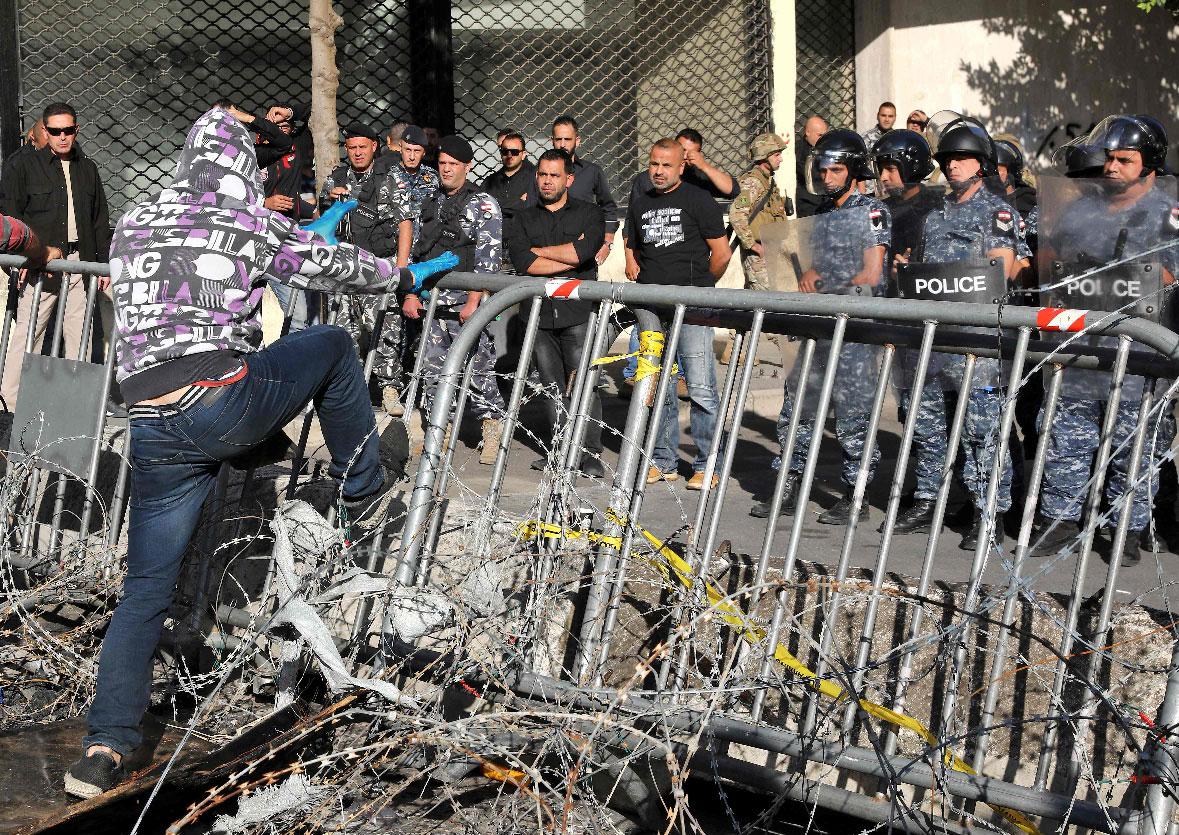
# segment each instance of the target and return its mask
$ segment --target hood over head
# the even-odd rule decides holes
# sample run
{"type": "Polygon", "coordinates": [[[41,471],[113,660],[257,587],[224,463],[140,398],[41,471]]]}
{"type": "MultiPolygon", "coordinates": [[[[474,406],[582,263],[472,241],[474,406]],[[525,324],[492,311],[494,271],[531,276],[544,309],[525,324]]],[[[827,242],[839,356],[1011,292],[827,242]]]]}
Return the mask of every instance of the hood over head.
{"type": "Polygon", "coordinates": [[[261,207],[264,194],[252,136],[246,127],[226,110],[214,108],[197,120],[189,132],[177,163],[170,189],[181,202],[261,207]]]}

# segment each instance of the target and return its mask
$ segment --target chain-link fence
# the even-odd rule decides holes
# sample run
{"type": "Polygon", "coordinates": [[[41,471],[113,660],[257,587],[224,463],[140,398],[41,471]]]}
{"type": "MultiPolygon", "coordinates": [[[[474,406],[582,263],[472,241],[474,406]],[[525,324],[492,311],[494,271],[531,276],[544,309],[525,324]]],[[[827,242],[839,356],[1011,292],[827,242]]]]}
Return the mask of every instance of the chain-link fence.
{"type": "Polygon", "coordinates": [[[705,136],[705,154],[734,174],[745,168],[747,143],[754,134],[768,129],[770,106],[769,12],[767,0],[724,0],[714,3],[690,3],[679,0],[609,3],[598,0],[545,0],[502,6],[495,15],[488,14],[489,3],[463,0],[454,4],[454,24],[456,120],[460,131],[477,138],[476,175],[488,174],[498,165],[493,134],[503,126],[522,132],[530,149],[547,147],[551,123],[556,116],[568,113],[579,121],[582,138],[581,153],[604,167],[611,186],[624,198],[631,180],[644,162],[646,149],[656,140],[692,126],[705,136]]]}
{"type": "MultiPolygon", "coordinates": [[[[513,5],[459,0],[452,5],[456,127],[479,147],[474,176],[482,178],[498,165],[493,142],[496,128],[508,125],[526,133],[531,150],[546,146],[551,119],[567,111],[583,124],[584,154],[604,166],[613,188],[623,194],[651,142],[689,125],[705,134],[707,155],[735,174],[743,168],[748,137],[770,126],[769,10],[767,0],[728,0],[710,5],[671,0],[610,4],[595,0],[539,0],[513,5]]],[[[310,102],[310,55],[306,4],[270,0],[20,0],[22,111],[27,127],[48,101],[67,100],[79,110],[80,146],[97,161],[114,214],[166,180],[188,125],[213,100],[226,96],[257,112],[278,100],[310,102]]],[[[345,23],[337,36],[341,88],[338,99],[340,124],[363,120],[381,131],[410,113],[410,26],[406,0],[336,0],[345,23]]]]}
{"type": "Polygon", "coordinates": [[[855,127],[855,47],[853,0],[796,0],[797,75],[796,106],[799,128],[810,115],[821,115],[833,127],[855,127]]]}
{"type": "MultiPolygon", "coordinates": [[[[174,159],[193,120],[217,98],[231,98],[247,109],[264,113],[266,105],[280,101],[310,102],[310,51],[306,4],[264,0],[108,0],[102,3],[59,0],[22,0],[20,12],[22,111],[27,127],[49,101],[66,100],[79,111],[79,144],[98,164],[114,215],[170,177],[174,159]]],[[[360,0],[335,4],[345,22],[337,37],[341,86],[338,102],[340,124],[363,120],[383,130],[408,110],[409,42],[403,0],[360,0]]]]}

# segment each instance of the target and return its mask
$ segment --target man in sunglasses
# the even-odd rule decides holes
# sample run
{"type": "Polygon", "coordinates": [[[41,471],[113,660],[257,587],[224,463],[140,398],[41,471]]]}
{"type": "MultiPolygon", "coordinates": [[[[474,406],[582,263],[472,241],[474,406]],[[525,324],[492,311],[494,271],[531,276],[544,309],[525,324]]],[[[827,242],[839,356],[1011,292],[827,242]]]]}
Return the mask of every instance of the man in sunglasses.
{"type": "MultiPolygon", "coordinates": [[[[502,166],[483,181],[479,188],[495,198],[501,207],[505,229],[511,228],[511,221],[517,212],[538,205],[536,166],[527,159],[524,138],[518,131],[510,130],[504,132],[498,143],[502,166]]],[[[504,247],[504,272],[511,272],[513,268],[508,248],[504,247]]]]}
{"type": "MultiPolygon", "coordinates": [[[[106,198],[97,167],[76,144],[78,129],[76,110],[66,102],[54,102],[45,107],[42,116],[49,142],[41,149],[20,155],[4,172],[2,212],[29,225],[39,240],[49,247],[49,258],[107,262],[111,237],[106,198]]],[[[87,294],[83,275],[53,273],[45,275],[39,302],[34,317],[33,298],[37,275],[24,270],[17,282],[19,297],[16,322],[4,360],[3,382],[0,392],[5,410],[14,411],[20,380],[22,357],[32,328],[32,344],[38,349],[64,295],[65,308],[62,323],[62,348],[67,358],[89,359],[89,346],[81,346],[87,294]]],[[[113,319],[108,298],[100,299],[104,333],[110,334],[113,319]]],[[[107,292],[109,278],[98,278],[99,288],[107,292]]]]}

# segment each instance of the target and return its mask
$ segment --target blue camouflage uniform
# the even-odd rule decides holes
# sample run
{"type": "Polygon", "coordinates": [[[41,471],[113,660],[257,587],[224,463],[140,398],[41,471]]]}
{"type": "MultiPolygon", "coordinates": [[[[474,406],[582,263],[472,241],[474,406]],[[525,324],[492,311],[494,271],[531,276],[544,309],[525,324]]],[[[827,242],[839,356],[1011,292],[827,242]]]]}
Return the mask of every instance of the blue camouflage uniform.
{"type": "Polygon", "coordinates": [[[403,163],[399,163],[390,169],[390,177],[395,200],[400,204],[405,215],[414,221],[414,243],[419,239],[422,204],[439,190],[440,184],[438,172],[430,166],[422,164],[412,171],[406,169],[403,163]]]}
{"type": "MultiPolygon", "coordinates": [[[[853,191],[842,206],[816,215],[810,243],[812,267],[821,277],[820,292],[847,295],[863,292],[878,296],[886,295],[888,266],[887,250],[891,240],[891,215],[884,203],[876,198],[853,191]],[[863,270],[865,251],[878,246],[886,247],[879,283],[874,287],[851,284],[852,277],[863,270]]],[[[854,486],[865,444],[876,383],[879,377],[880,346],[846,342],[839,351],[832,398],[834,404],[836,436],[843,450],[841,478],[847,488],[854,486]]],[[[817,418],[814,413],[826,368],[831,360],[830,340],[819,340],[802,398],[808,413],[801,417],[790,467],[792,471],[800,472],[805,468],[817,418]]],[[[787,379],[783,404],[777,423],[779,442],[784,447],[794,406],[792,391],[800,388],[798,364],[787,379]]],[[[878,445],[872,452],[869,476],[870,481],[881,456],[878,445]]]]}
{"type": "MultiPolygon", "coordinates": [[[[370,340],[375,329],[378,304],[383,298],[387,299],[386,313],[377,342],[373,373],[382,388],[391,386],[399,391],[404,390],[403,349],[403,318],[395,296],[381,297],[367,295],[344,295],[339,297],[341,304],[336,324],[348,330],[364,361],[364,351],[371,347],[370,340]]],[[[335,201],[330,192],[340,186],[348,188],[353,196],[359,195],[371,176],[380,176],[375,162],[369,170],[358,175],[350,165],[344,165],[342,177],[338,168],[326,177],[319,196],[320,211],[326,211],[335,201]]],[[[376,187],[372,209],[382,225],[392,224],[395,232],[397,224],[410,217],[405,206],[397,200],[393,181],[390,171],[376,187]]],[[[342,229],[341,239],[357,243],[356,236],[342,229]]],[[[396,248],[390,251],[374,253],[395,260],[396,248]]],[[[347,229],[353,231],[358,220],[353,216],[347,229]]]]}
{"type": "MultiPolygon", "coordinates": [[[[951,191],[940,206],[926,216],[919,245],[912,261],[926,263],[946,263],[983,259],[990,250],[1010,250],[1017,260],[1031,255],[1020,229],[1022,222],[1017,211],[984,184],[962,204],[951,191]]],[[[960,390],[965,367],[965,357],[934,353],[930,359],[915,422],[913,454],[916,481],[915,500],[936,500],[948,452],[944,392],[960,390]]],[[[980,358],[976,360],[970,391],[959,395],[969,397],[962,437],[964,481],[976,507],[985,505],[987,485],[996,454],[1002,398],[999,360],[980,358]]],[[[906,411],[911,408],[911,384],[917,351],[905,351],[901,359],[901,405],[906,411]]],[[[1010,508],[1012,465],[1008,455],[998,485],[996,510],[1001,513],[1010,508]]]]}
{"type": "MultiPolygon", "coordinates": [[[[478,273],[498,273],[502,260],[502,213],[497,201],[486,192],[475,192],[448,199],[466,199],[459,220],[463,234],[474,241],[474,255],[472,271],[478,273]]],[[[467,301],[468,291],[434,289],[430,291],[438,295],[436,314],[426,338],[423,370],[426,402],[429,407],[432,403],[439,373],[454,341],[463,326],[458,317],[458,311],[467,301]]],[[[472,374],[468,409],[480,420],[502,418],[506,408],[495,377],[496,351],[485,329],[480,334],[477,348],[471,358],[472,374]]],[[[439,193],[437,199],[444,202],[448,198],[439,193]]]]}
{"type": "MultiPolygon", "coordinates": [[[[1064,372],[1060,398],[1052,425],[1047,428],[1048,448],[1041,490],[1040,513],[1050,519],[1079,521],[1087,497],[1093,457],[1099,445],[1101,425],[1109,398],[1110,372],[1069,369],[1064,372]]],[[[1056,228],[1044,237],[1057,259],[1069,264],[1082,253],[1101,262],[1112,261],[1120,230],[1128,232],[1123,256],[1132,256],[1172,242],[1177,245],[1143,256],[1143,260],[1160,264],[1174,276],[1179,262],[1179,207],[1172,198],[1156,188],[1127,210],[1111,214],[1106,200],[1088,193],[1066,207],[1056,228]]],[[[1151,418],[1147,432],[1145,461],[1140,463],[1137,485],[1131,505],[1129,529],[1136,533],[1149,526],[1153,498],[1158,489],[1158,469],[1175,436],[1175,419],[1169,403],[1155,404],[1156,418],[1151,418]],[[1145,478],[1147,465],[1150,470],[1149,489],[1145,478]]],[[[1112,508],[1126,494],[1133,439],[1145,381],[1142,376],[1127,375],[1124,379],[1113,430],[1110,464],[1104,487],[1106,503],[1112,508]]],[[[1103,344],[1116,343],[1115,337],[1089,337],[1103,344]]],[[[1155,392],[1162,394],[1168,382],[1160,379],[1155,392]]],[[[1067,271],[1071,274],[1092,266],[1091,262],[1067,271]]],[[[1113,512],[1114,524],[1121,512],[1113,512]]]]}

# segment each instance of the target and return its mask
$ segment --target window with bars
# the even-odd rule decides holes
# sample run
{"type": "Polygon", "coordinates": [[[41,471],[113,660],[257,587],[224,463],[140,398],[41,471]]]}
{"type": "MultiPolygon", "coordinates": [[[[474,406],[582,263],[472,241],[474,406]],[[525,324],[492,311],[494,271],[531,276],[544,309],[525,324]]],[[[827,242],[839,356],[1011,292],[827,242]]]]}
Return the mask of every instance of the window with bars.
{"type": "Polygon", "coordinates": [[[796,108],[799,130],[807,117],[814,115],[822,116],[832,127],[855,127],[855,45],[853,0],[796,0],[797,77],[796,108]]]}

